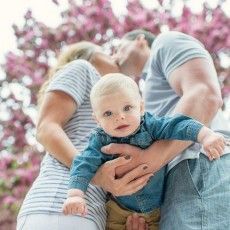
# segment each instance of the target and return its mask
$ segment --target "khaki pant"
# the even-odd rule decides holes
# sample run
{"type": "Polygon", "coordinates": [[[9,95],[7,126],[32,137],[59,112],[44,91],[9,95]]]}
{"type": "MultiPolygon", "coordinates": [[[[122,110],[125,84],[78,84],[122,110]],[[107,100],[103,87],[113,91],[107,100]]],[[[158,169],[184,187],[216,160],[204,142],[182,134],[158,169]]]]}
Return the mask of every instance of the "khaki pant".
{"type": "MultiPolygon", "coordinates": [[[[129,216],[135,212],[130,211],[132,210],[123,209],[115,202],[113,200],[109,200],[106,204],[107,215],[106,230],[125,230],[125,226],[128,215],[129,216]]],[[[148,229],[151,230],[158,230],[159,228],[160,214],[160,209],[155,209],[154,211],[147,213],[138,213],[139,216],[143,217],[148,225],[148,229]]]]}

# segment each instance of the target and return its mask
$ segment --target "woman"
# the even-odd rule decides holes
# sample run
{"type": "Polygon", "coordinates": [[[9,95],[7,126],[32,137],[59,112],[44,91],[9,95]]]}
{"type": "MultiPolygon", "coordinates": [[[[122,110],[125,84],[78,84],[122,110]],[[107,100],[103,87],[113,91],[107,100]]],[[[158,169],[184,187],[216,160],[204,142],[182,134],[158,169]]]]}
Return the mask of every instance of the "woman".
{"type": "MultiPolygon", "coordinates": [[[[89,187],[86,195],[86,199],[88,203],[89,213],[85,218],[78,216],[64,216],[62,213],[62,206],[66,197],[69,174],[69,170],[73,157],[86,147],[89,134],[96,124],[91,117],[91,108],[89,99],[89,95],[91,88],[99,78],[105,74],[119,71],[118,67],[111,58],[103,53],[100,47],[88,42],[79,42],[69,47],[58,59],[57,67],[51,71],[50,77],[44,84],[40,91],[39,103],[40,103],[39,115],[37,125],[37,139],[45,148],[48,151],[41,164],[40,173],[26,197],[19,213],[18,218],[17,230],[37,229],[42,230],[50,229],[54,230],[59,229],[85,229],[89,230],[100,229],[104,229],[106,216],[104,205],[106,198],[105,192],[101,188],[91,185],[89,187]]],[[[127,195],[133,193],[142,188],[145,183],[151,174],[146,175],[143,169],[145,165],[141,165],[126,175],[119,179],[115,179],[115,167],[126,164],[131,161],[121,157],[101,167],[94,179],[95,184],[116,195],[127,195]],[[141,175],[144,175],[138,179],[131,181],[141,175]]],[[[130,219],[137,222],[144,223],[135,216],[128,219],[127,223],[128,229],[132,229],[129,224],[130,219]]]]}

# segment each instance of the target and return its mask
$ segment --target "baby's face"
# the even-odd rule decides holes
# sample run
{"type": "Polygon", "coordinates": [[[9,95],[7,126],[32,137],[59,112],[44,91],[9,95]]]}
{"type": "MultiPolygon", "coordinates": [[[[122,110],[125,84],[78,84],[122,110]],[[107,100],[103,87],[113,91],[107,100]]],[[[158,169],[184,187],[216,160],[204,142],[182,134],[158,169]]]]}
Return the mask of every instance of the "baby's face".
{"type": "Polygon", "coordinates": [[[96,105],[94,109],[94,114],[97,121],[104,131],[111,136],[116,137],[125,137],[135,132],[140,124],[141,116],[144,112],[144,108],[143,101],[138,97],[133,95],[133,93],[128,92],[118,92],[110,95],[102,96],[97,100],[96,105]]]}

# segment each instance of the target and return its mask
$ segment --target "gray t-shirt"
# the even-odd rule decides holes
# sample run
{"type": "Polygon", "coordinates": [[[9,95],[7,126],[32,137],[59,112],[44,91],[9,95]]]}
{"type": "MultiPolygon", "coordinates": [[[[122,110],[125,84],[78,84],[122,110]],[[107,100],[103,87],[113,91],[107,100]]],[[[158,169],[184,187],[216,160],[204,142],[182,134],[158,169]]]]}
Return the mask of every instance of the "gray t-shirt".
{"type": "MultiPolygon", "coordinates": [[[[184,63],[194,58],[204,58],[212,62],[211,56],[209,54],[202,44],[196,39],[188,35],[181,33],[182,32],[170,31],[172,32],[161,33],[156,39],[152,45],[150,58],[148,62],[148,66],[144,92],[146,111],[161,116],[171,114],[180,98],[171,87],[168,82],[171,72],[184,63]]],[[[198,158],[200,153],[202,150],[200,145],[196,143],[186,150],[169,163],[169,169],[170,169],[184,159],[189,159],[198,158]]],[[[221,111],[219,111],[210,126],[214,130],[224,134],[229,137],[230,133],[228,123],[224,118],[221,111]]],[[[229,148],[224,151],[230,153],[229,148]]]]}

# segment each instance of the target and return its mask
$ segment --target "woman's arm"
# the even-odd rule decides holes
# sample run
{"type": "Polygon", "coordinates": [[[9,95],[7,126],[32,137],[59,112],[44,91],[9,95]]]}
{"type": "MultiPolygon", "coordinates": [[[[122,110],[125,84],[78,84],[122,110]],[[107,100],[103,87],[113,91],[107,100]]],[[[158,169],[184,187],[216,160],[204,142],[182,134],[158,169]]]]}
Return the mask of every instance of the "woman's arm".
{"type": "Polygon", "coordinates": [[[44,96],[44,100],[41,106],[39,113],[37,127],[37,132],[36,136],[38,141],[43,145],[46,150],[50,153],[58,160],[64,164],[65,166],[70,167],[74,156],[78,151],[72,143],[66,134],[63,129],[64,126],[72,116],[78,107],[72,97],[63,92],[59,91],[51,91],[44,96]]]}

